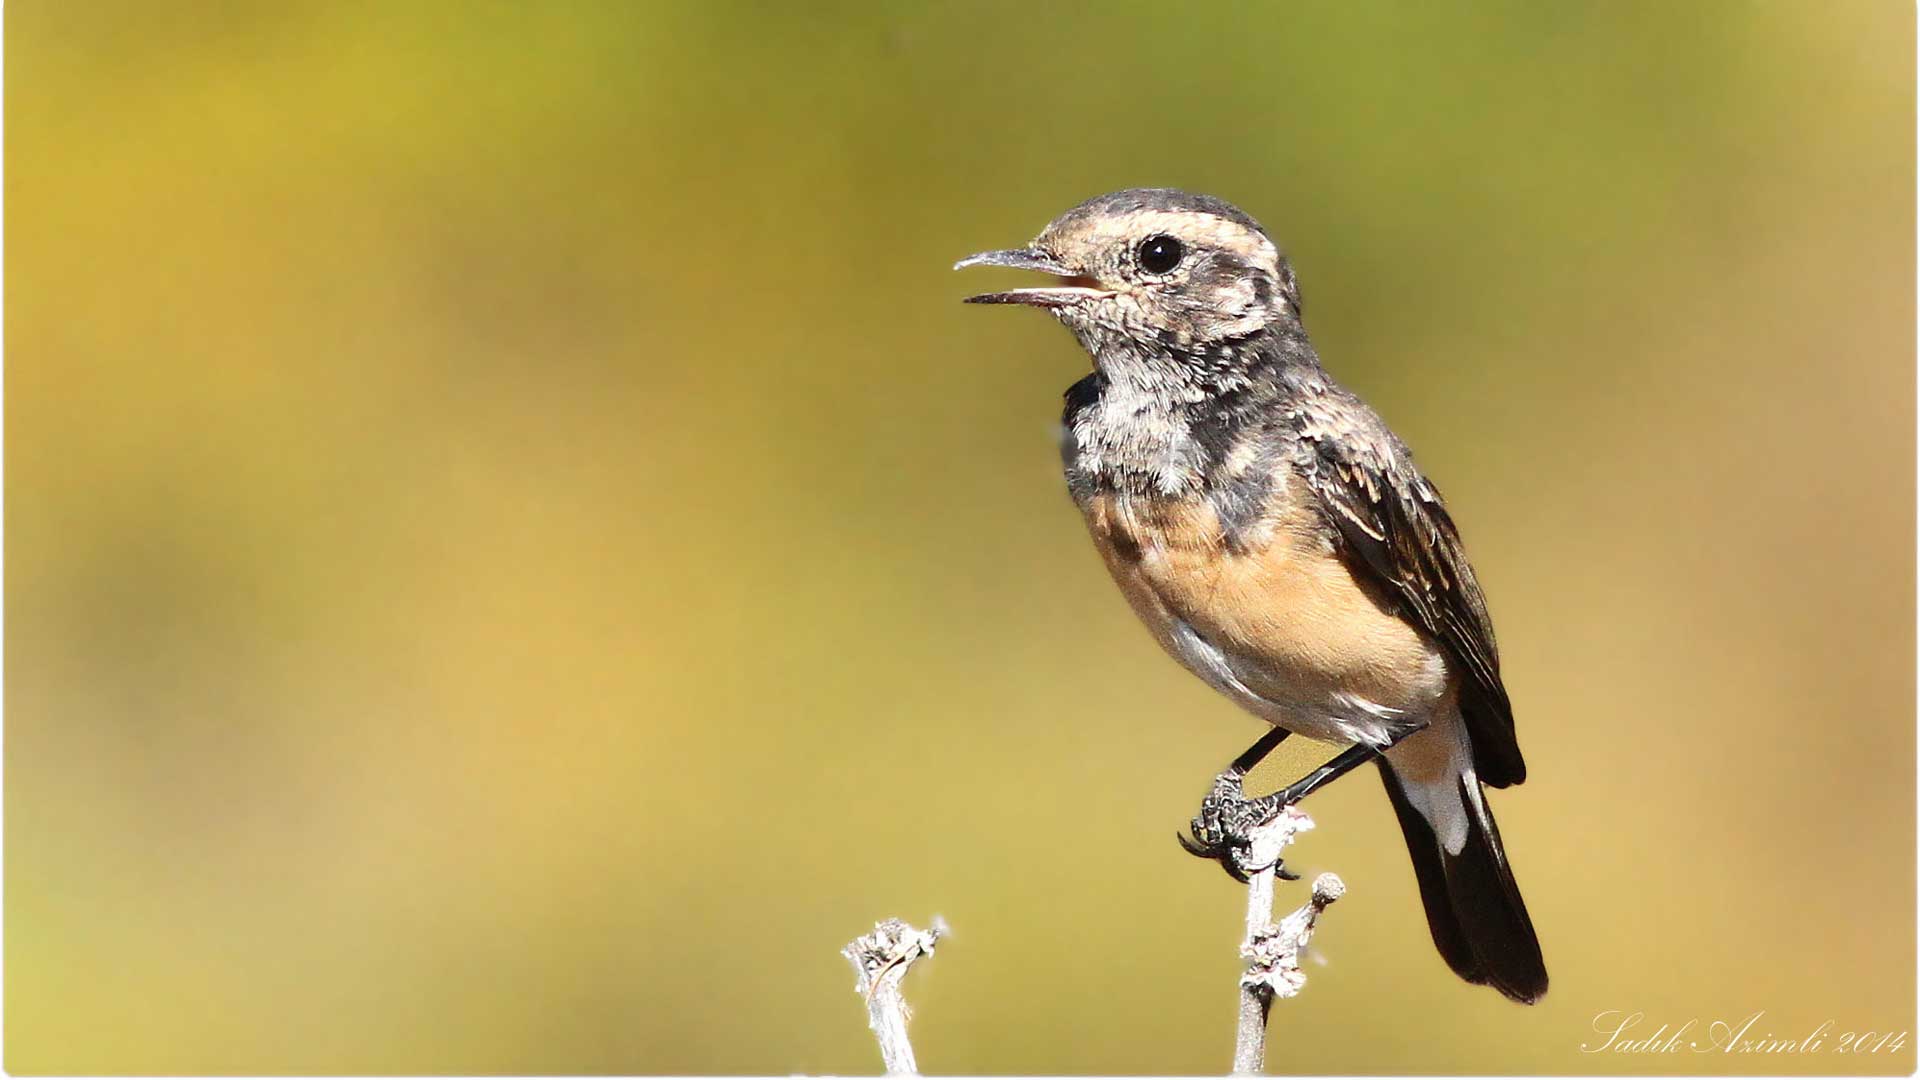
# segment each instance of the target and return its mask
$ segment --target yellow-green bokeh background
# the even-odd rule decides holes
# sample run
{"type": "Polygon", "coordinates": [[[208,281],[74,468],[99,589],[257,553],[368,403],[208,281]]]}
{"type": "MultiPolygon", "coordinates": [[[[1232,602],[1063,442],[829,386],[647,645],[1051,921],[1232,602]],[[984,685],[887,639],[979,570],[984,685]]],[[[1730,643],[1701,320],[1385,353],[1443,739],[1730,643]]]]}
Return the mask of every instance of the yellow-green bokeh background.
{"type": "Polygon", "coordinates": [[[1915,1057],[1587,1057],[1594,1014],[1618,1008],[1674,1024],[1766,1013],[1753,1034],[1914,1026],[1914,142],[1910,3],[659,6],[631,3],[9,4],[6,23],[6,1061],[13,1072],[868,1072],[878,1065],[839,946],[883,915],[948,918],[957,936],[909,985],[922,1064],[937,1072],[1210,1072],[1228,1064],[1242,893],[1172,843],[1209,778],[1258,728],[1160,655],[1104,577],[1058,479],[1052,424],[1085,358],[1038,313],[963,308],[956,256],[1022,241],[1068,204],[1119,186],[1167,183],[1222,194],[1261,218],[1294,256],[1322,356],[1405,435],[1454,506],[1496,613],[1531,781],[1494,801],[1553,970],[1553,993],[1530,1011],[1454,981],[1432,951],[1388,805],[1365,776],[1320,794],[1296,864],[1347,878],[1305,995],[1275,1010],[1281,1071],[1911,1072],[1915,1057]]]}

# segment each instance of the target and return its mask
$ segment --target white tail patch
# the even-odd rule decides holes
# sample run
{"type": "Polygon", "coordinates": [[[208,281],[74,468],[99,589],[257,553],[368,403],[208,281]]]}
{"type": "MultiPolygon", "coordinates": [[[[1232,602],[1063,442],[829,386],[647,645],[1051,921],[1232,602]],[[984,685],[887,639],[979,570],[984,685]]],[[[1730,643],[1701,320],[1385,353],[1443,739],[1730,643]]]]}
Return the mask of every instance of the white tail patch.
{"type": "Polygon", "coordinates": [[[1465,728],[1455,709],[1439,715],[1427,729],[1410,736],[1386,755],[1410,805],[1427,821],[1444,851],[1457,856],[1464,848],[1471,826],[1470,809],[1462,802],[1462,776],[1470,798],[1479,798],[1479,784],[1473,767],[1471,747],[1465,728]]]}

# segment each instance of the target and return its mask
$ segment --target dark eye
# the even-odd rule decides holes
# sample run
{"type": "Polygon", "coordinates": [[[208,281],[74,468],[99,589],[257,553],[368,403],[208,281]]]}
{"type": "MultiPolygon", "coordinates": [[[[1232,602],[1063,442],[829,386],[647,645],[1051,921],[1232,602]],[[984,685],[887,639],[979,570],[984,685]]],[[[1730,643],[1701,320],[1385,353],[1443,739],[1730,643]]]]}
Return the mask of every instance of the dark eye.
{"type": "Polygon", "coordinates": [[[1170,272],[1179,265],[1185,253],[1184,245],[1176,238],[1158,234],[1141,242],[1136,252],[1139,265],[1148,273],[1163,274],[1170,272]]]}

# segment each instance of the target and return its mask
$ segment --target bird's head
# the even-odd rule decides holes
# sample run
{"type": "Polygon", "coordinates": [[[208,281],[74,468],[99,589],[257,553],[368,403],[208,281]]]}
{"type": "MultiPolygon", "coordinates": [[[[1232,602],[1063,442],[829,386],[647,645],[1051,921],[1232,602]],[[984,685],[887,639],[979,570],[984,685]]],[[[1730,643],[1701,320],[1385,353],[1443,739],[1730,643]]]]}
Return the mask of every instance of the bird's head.
{"type": "Polygon", "coordinates": [[[1025,248],[975,254],[954,267],[997,266],[1041,272],[1057,279],[1050,285],[975,295],[968,303],[1019,304],[1050,309],[1097,356],[1116,343],[1185,353],[1251,337],[1273,326],[1298,325],[1299,295],[1290,267],[1257,221],[1221,200],[1176,189],[1127,189],[1090,200],[1056,218],[1025,248]]]}

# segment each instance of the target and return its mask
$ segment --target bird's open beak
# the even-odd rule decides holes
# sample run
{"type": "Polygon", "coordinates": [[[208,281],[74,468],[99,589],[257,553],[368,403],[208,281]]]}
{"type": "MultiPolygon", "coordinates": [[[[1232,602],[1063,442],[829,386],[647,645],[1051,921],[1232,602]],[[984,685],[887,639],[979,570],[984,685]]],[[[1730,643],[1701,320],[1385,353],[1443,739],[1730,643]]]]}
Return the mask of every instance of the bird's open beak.
{"type": "Polygon", "coordinates": [[[1052,287],[1026,288],[968,296],[963,302],[983,304],[1020,304],[1039,307],[1057,308],[1114,296],[1114,291],[1099,288],[1094,280],[1059,262],[1047,253],[1035,248],[985,252],[970,256],[954,264],[955,270],[978,266],[993,266],[1041,272],[1060,279],[1060,284],[1052,287]]]}

